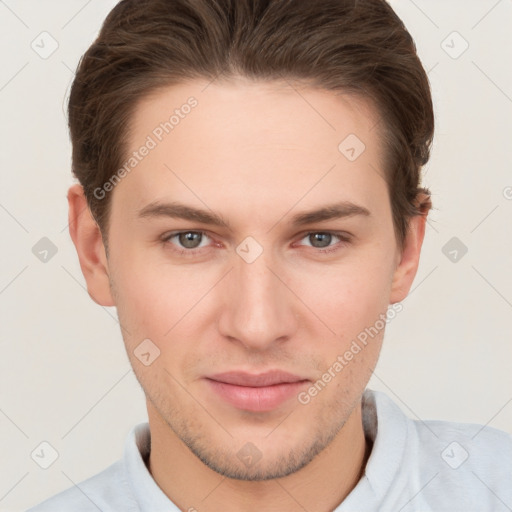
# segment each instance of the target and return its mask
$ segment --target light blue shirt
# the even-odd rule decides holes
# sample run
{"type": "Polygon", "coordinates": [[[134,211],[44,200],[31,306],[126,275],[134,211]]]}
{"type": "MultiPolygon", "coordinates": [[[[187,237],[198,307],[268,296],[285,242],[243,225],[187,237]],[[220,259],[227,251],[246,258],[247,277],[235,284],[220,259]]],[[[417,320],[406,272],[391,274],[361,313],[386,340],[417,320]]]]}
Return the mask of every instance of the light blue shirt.
{"type": "MultiPolygon", "coordinates": [[[[335,512],[510,512],[512,508],[512,435],[493,428],[478,425],[438,421],[422,421],[408,418],[391,398],[384,393],[366,389],[363,398],[363,423],[366,436],[373,440],[373,447],[362,478],[335,512]]],[[[150,450],[150,434],[148,422],[134,426],[127,439],[123,457],[100,473],[32,508],[28,512],[181,512],[162,491],[154,481],[145,464],[150,450]]]]}

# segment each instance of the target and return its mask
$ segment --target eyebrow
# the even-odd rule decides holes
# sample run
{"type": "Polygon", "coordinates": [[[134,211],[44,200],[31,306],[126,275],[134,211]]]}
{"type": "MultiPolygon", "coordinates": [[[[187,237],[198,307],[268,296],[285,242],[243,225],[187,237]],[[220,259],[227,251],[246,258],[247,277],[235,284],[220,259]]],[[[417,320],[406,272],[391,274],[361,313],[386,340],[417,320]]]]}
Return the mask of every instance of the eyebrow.
{"type": "Polygon", "coordinates": [[[166,217],[177,218],[226,228],[230,229],[229,223],[225,221],[222,217],[209,210],[198,209],[178,202],[164,203],[156,202],[152,202],[138,211],[137,217],[142,218],[147,218],[166,217]]]}
{"type": "Polygon", "coordinates": [[[319,209],[314,210],[298,214],[292,217],[292,224],[296,226],[329,220],[359,215],[366,216],[371,216],[370,211],[364,207],[348,201],[344,201],[335,204],[327,205],[319,209]]]}
{"type": "MultiPolygon", "coordinates": [[[[196,208],[177,202],[163,203],[155,201],[140,209],[136,215],[140,218],[151,218],[164,217],[177,218],[230,229],[231,230],[230,224],[219,215],[210,210],[196,208]]],[[[324,206],[318,209],[307,211],[294,215],[291,220],[291,224],[296,227],[313,223],[359,215],[366,216],[371,216],[370,212],[367,208],[349,201],[343,201],[336,203],[324,206]]]]}

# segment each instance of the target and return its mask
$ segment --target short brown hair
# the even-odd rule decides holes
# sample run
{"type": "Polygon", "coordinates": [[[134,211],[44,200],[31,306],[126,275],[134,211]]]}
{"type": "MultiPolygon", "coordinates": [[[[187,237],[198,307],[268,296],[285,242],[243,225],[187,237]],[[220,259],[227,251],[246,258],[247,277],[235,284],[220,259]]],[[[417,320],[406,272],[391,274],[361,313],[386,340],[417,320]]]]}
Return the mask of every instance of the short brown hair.
{"type": "Polygon", "coordinates": [[[428,189],[420,187],[420,169],[429,159],[434,127],[433,107],[428,79],[417,55],[414,42],[401,20],[384,0],[121,0],[108,15],[97,38],[82,57],[70,93],[68,113],[72,147],[72,171],[83,187],[89,207],[107,243],[110,197],[99,198],[94,194],[121,166],[127,153],[126,141],[131,119],[138,101],[158,89],[190,79],[227,79],[236,75],[256,80],[297,80],[328,90],[356,94],[372,101],[381,120],[379,130],[384,145],[383,166],[390,196],[395,233],[399,246],[403,247],[409,219],[415,215],[428,213],[431,203],[428,189]]]}

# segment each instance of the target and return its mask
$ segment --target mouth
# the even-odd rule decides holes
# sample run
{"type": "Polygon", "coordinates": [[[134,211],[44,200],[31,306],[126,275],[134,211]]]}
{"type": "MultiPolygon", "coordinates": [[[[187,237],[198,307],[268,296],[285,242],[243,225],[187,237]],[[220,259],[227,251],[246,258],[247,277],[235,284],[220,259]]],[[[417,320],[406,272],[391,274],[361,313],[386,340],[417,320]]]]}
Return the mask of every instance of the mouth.
{"type": "Polygon", "coordinates": [[[239,409],[255,412],[264,412],[274,410],[297,395],[302,389],[310,383],[309,379],[279,370],[274,370],[260,374],[251,374],[244,372],[227,372],[209,376],[204,379],[216,395],[226,402],[239,409]]]}

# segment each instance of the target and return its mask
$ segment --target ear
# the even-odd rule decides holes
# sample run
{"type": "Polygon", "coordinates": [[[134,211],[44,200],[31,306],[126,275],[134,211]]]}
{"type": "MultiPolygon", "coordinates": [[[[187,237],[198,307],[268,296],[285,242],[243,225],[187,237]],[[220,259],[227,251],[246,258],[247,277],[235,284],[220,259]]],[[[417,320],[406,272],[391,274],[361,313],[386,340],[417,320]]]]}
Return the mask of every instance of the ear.
{"type": "Polygon", "coordinates": [[[87,284],[87,290],[91,298],[98,304],[104,306],[116,306],[111,293],[107,258],[100,230],[88,206],[82,186],[78,184],[70,187],[67,196],[69,208],[68,218],[69,222],[69,231],[77,252],[82,272],[87,284]]]}
{"type": "Polygon", "coordinates": [[[401,254],[400,260],[394,272],[391,290],[390,305],[404,300],[407,296],[416,274],[419,264],[420,255],[425,232],[425,228],[427,217],[426,213],[410,218],[407,234],[404,243],[404,248],[401,254]]]}

